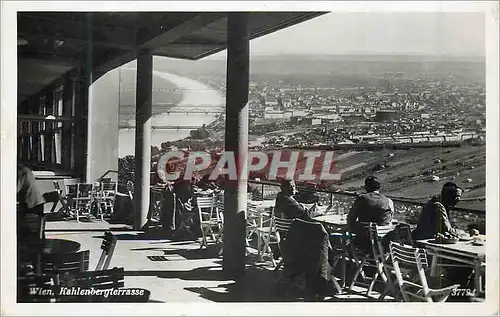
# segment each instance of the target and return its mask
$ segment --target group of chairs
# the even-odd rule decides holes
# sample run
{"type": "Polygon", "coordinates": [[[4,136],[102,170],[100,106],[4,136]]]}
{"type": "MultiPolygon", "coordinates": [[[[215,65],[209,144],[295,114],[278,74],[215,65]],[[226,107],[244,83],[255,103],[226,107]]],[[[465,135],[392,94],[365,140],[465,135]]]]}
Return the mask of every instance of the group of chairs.
{"type": "MultiPolygon", "coordinates": [[[[444,287],[431,288],[428,281],[429,273],[429,263],[427,254],[425,249],[415,247],[408,224],[399,224],[395,227],[378,226],[374,223],[365,223],[360,225],[366,231],[369,247],[357,245],[355,235],[349,233],[344,230],[330,231],[330,240],[333,251],[332,276],[332,281],[338,293],[353,292],[355,286],[364,286],[366,290],[366,296],[371,296],[375,286],[379,286],[379,299],[383,300],[388,294],[398,301],[412,301],[441,302],[446,300],[461,285],[457,284],[444,287]],[[354,266],[354,273],[348,286],[346,284],[346,272],[347,266],[354,266]],[[341,263],[340,271],[342,275],[339,282],[333,274],[341,263]],[[381,238],[390,233],[391,239],[386,241],[381,238]]],[[[276,261],[276,249],[282,254],[282,246],[292,225],[295,220],[276,217],[272,210],[264,220],[262,213],[257,211],[253,206],[249,205],[247,219],[247,238],[256,233],[260,242],[258,248],[260,261],[267,255],[277,273],[285,262],[282,256],[280,261],[276,261]],[[271,246],[276,245],[274,252],[271,246]]]]}
{"type": "Polygon", "coordinates": [[[413,301],[436,302],[445,302],[453,291],[460,287],[460,283],[447,286],[436,285],[437,288],[431,288],[428,256],[425,249],[416,247],[411,236],[410,226],[406,224],[399,224],[394,228],[390,229],[378,226],[374,223],[362,223],[368,238],[372,250],[366,250],[359,248],[351,241],[349,249],[349,255],[356,265],[356,269],[348,290],[352,290],[355,285],[367,286],[366,296],[370,296],[377,282],[382,286],[379,299],[383,300],[388,295],[392,296],[395,300],[408,302],[413,301]],[[393,235],[384,242],[382,238],[388,234],[393,235]],[[372,274],[366,274],[368,270],[372,274]]]}
{"type": "Polygon", "coordinates": [[[54,187],[58,196],[54,203],[53,211],[58,202],[63,206],[59,209],[58,213],[64,214],[74,218],[79,221],[81,217],[85,217],[89,218],[95,209],[95,216],[103,220],[105,216],[109,216],[113,214],[117,190],[117,182],[113,182],[109,177],[93,183],[80,183],[78,179],[64,179],[62,189],[58,181],[54,181],[54,187]]]}
{"type": "MultiPolygon", "coordinates": [[[[94,271],[89,271],[90,253],[89,249],[72,253],[59,253],[45,254],[41,253],[41,271],[25,269],[18,277],[18,302],[82,302],[105,301],[118,301],[125,300],[130,301],[130,298],[126,298],[114,296],[107,296],[92,294],[85,295],[68,292],[61,292],[60,289],[64,287],[70,290],[79,288],[87,290],[116,290],[124,287],[124,269],[115,267],[110,269],[110,265],[117,241],[117,238],[110,232],[105,232],[101,246],[102,251],[94,271]],[[32,290],[37,288],[46,291],[39,293],[33,293],[32,290]]],[[[149,292],[145,289],[141,298],[135,300],[146,301],[149,297],[149,292]]]]}

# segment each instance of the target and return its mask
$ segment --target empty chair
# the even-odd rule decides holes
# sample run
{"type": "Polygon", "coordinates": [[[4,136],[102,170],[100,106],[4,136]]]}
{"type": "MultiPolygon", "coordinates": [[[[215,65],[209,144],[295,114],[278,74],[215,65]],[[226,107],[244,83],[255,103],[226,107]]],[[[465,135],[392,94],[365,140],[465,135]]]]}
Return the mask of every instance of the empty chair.
{"type": "Polygon", "coordinates": [[[252,241],[252,236],[255,234],[258,227],[261,216],[257,210],[256,207],[251,204],[248,204],[247,208],[246,223],[246,244],[248,248],[250,245],[250,241],[252,241]]]}
{"type": "Polygon", "coordinates": [[[88,250],[72,253],[63,253],[43,254],[43,273],[52,275],[61,273],[82,272],[87,271],[89,267],[90,255],[90,251],[88,250]]]}
{"type": "Polygon", "coordinates": [[[75,207],[76,215],[76,219],[78,222],[80,217],[85,216],[90,217],[92,204],[94,200],[93,184],[82,183],[78,183],[76,189],[75,207]]]}
{"type": "Polygon", "coordinates": [[[195,219],[199,217],[198,210],[194,210],[197,208],[191,204],[191,200],[185,204],[174,192],[174,215],[179,215],[179,225],[176,227],[175,232],[172,238],[181,232],[187,232],[196,240],[197,235],[193,232],[194,224],[198,221],[195,219]]]}
{"type": "Polygon", "coordinates": [[[453,291],[459,287],[459,283],[444,288],[434,289],[429,287],[425,270],[428,266],[426,250],[403,245],[394,242],[390,242],[390,254],[398,285],[400,289],[403,299],[407,302],[412,301],[435,302],[442,302],[446,301],[453,291]],[[412,276],[408,277],[403,273],[403,269],[413,272],[412,276]]]}
{"type": "MultiPolygon", "coordinates": [[[[61,207],[57,212],[60,214],[66,213],[64,214],[70,215],[73,210],[73,206],[74,202],[73,200],[74,196],[69,193],[69,188],[68,188],[71,183],[71,181],[67,188],[65,183],[62,189],[59,182],[59,181],[56,180],[52,183],[54,184],[54,188],[57,193],[59,202],[61,203],[61,207]]],[[[63,180],[64,183],[68,180],[63,180]]],[[[76,194],[76,189],[75,192],[76,194]]]]}
{"type": "Polygon", "coordinates": [[[196,197],[197,206],[202,236],[202,239],[200,244],[200,248],[206,247],[208,244],[208,237],[210,236],[213,242],[218,243],[221,236],[222,230],[222,223],[218,212],[217,211],[217,203],[215,197],[196,197]],[[217,227],[217,233],[213,231],[217,227]]]}
{"type": "Polygon", "coordinates": [[[367,287],[366,296],[370,295],[376,282],[379,281],[383,283],[387,288],[387,283],[391,283],[390,282],[384,269],[384,263],[387,258],[383,251],[382,242],[379,237],[385,235],[389,230],[389,228],[382,228],[382,230],[374,223],[360,223],[358,234],[361,234],[368,237],[369,243],[371,247],[371,250],[367,250],[363,247],[358,249],[353,250],[353,256],[356,260],[357,264],[357,268],[355,272],[350,286],[351,291],[356,284],[360,284],[367,287]],[[363,278],[363,282],[358,281],[359,276],[363,278]],[[361,232],[363,225],[366,233],[361,232]],[[369,284],[366,284],[365,281],[369,281],[369,284]],[[366,271],[371,271],[368,275],[366,271]]]}
{"type": "Polygon", "coordinates": [[[258,224],[256,230],[258,241],[257,239],[258,260],[262,261],[265,256],[269,257],[272,263],[273,267],[276,267],[276,263],[271,245],[276,245],[278,240],[276,233],[276,228],[274,220],[275,218],[274,214],[274,210],[271,210],[270,216],[267,212],[257,211],[258,215],[258,224]]]}
{"type": "Polygon", "coordinates": [[[116,197],[117,189],[117,183],[115,182],[110,182],[108,183],[101,183],[101,188],[100,205],[105,215],[109,216],[113,214],[114,210],[114,206],[116,197]]]}
{"type": "Polygon", "coordinates": [[[100,270],[104,270],[108,269],[110,262],[112,258],[117,241],[117,237],[112,234],[112,233],[108,231],[108,232],[105,233],[101,247],[102,252],[98,261],[98,263],[95,270],[98,271],[100,270]]]}

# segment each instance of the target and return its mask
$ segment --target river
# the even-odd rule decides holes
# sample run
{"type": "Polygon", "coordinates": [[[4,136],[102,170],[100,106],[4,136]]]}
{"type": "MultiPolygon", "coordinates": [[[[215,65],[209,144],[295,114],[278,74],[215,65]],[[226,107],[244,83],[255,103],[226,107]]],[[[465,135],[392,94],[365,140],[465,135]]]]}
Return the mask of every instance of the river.
{"type": "MultiPolygon", "coordinates": [[[[217,114],[202,112],[220,109],[225,106],[225,99],[219,92],[208,86],[195,80],[170,73],[158,71],[153,71],[153,75],[160,77],[171,82],[182,90],[183,98],[177,105],[169,110],[173,109],[191,111],[189,114],[183,113],[167,113],[154,116],[152,120],[152,126],[174,126],[178,127],[185,126],[201,126],[204,124],[209,124],[216,119],[217,114]],[[199,114],[192,111],[200,111],[199,114]]],[[[162,142],[179,140],[189,136],[190,129],[157,129],[152,131],[152,145],[160,147],[162,142]]],[[[135,150],[135,128],[128,129],[120,129],[119,134],[119,146],[118,153],[119,157],[123,157],[127,155],[133,155],[135,150]]],[[[130,120],[129,125],[135,125],[135,120],[130,120]]],[[[126,68],[126,70],[136,70],[126,68]]]]}

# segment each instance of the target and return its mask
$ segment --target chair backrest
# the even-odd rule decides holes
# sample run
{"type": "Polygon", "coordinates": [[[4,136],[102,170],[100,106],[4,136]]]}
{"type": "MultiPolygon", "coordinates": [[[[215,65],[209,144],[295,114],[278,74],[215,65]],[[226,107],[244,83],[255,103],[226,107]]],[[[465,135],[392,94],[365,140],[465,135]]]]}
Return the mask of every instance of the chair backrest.
{"type": "Polygon", "coordinates": [[[115,195],[117,191],[117,183],[115,182],[109,182],[107,183],[101,183],[101,188],[104,193],[108,195],[115,195]]]}
{"type": "Polygon", "coordinates": [[[92,197],[94,186],[94,184],[86,183],[78,183],[77,186],[77,199],[90,198],[92,197]]]}
{"type": "Polygon", "coordinates": [[[54,188],[57,192],[61,194],[61,190],[62,191],[60,187],[59,181],[55,180],[53,182],[54,188]]]}
{"type": "Polygon", "coordinates": [[[120,288],[124,286],[124,267],[119,268],[115,267],[115,268],[107,270],[91,271],[59,274],[57,277],[58,283],[60,286],[71,287],[76,287],[100,289],[113,289],[120,288]]]}
{"type": "Polygon", "coordinates": [[[98,261],[98,263],[95,270],[97,271],[100,270],[104,270],[108,269],[111,259],[114,253],[114,251],[117,241],[117,237],[112,234],[112,233],[108,231],[104,235],[103,241],[101,245],[101,248],[102,252],[98,261]]]}
{"type": "Polygon", "coordinates": [[[90,257],[90,250],[85,250],[74,253],[61,253],[47,254],[43,255],[43,269],[44,273],[49,274],[55,274],[69,272],[82,272],[87,271],[89,267],[90,257]]]}
{"type": "Polygon", "coordinates": [[[221,220],[222,219],[223,221],[224,217],[224,193],[222,192],[223,193],[218,193],[215,195],[217,207],[217,212],[221,220]]]}
{"type": "Polygon", "coordinates": [[[218,213],[216,211],[217,204],[216,199],[213,195],[212,197],[195,197],[200,219],[200,222],[209,220],[213,220],[215,219],[220,220],[218,213]]]}
{"type": "Polygon", "coordinates": [[[389,232],[388,229],[383,228],[379,227],[376,223],[365,223],[362,225],[366,225],[366,227],[370,241],[373,254],[375,259],[379,260],[383,262],[385,260],[384,251],[380,237],[380,235],[382,235],[385,233],[389,232]]]}
{"type": "Polygon", "coordinates": [[[409,245],[413,247],[415,247],[415,246],[411,233],[411,229],[409,225],[407,224],[399,224],[395,227],[394,232],[395,236],[395,240],[401,244],[406,245],[404,244],[409,245]]]}
{"type": "Polygon", "coordinates": [[[391,258],[395,274],[402,293],[405,300],[409,301],[408,294],[421,299],[425,299],[425,297],[416,294],[419,289],[412,292],[409,292],[404,289],[404,285],[407,284],[413,285],[423,290],[425,292],[421,295],[429,294],[429,289],[424,269],[428,267],[427,256],[425,249],[420,248],[416,248],[391,241],[389,245],[391,258]],[[414,280],[410,281],[405,281],[402,269],[417,271],[420,282],[420,284],[416,284],[414,280]]]}
{"type": "Polygon", "coordinates": [[[75,179],[71,178],[73,179],[63,179],[64,191],[64,193],[65,195],[70,194],[70,185],[77,185],[79,183],[79,179],[75,179]]]}
{"type": "Polygon", "coordinates": [[[288,232],[292,224],[293,220],[294,219],[289,219],[277,217],[274,217],[274,223],[276,227],[276,231],[277,230],[284,233],[288,232]]]}

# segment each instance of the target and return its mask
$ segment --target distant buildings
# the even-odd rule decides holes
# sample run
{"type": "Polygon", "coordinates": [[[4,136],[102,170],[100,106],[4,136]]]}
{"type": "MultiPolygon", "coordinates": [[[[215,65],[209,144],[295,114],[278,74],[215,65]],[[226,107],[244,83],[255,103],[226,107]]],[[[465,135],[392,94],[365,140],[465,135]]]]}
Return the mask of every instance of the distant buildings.
{"type": "Polygon", "coordinates": [[[399,119],[400,113],[398,110],[378,110],[376,113],[375,117],[375,121],[380,122],[385,122],[396,121],[399,119]]]}

